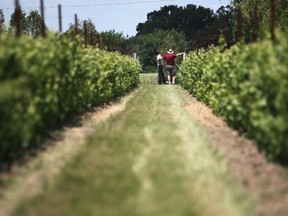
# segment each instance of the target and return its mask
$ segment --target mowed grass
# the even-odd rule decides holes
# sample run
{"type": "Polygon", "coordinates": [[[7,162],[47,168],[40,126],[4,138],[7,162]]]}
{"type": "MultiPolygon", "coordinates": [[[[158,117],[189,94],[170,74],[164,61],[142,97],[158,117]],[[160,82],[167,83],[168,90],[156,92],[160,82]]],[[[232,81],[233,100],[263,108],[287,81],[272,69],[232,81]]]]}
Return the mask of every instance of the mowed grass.
{"type": "Polygon", "coordinates": [[[40,195],[24,203],[15,211],[14,215],[25,216],[61,216],[65,215],[74,216],[159,216],[242,216],[254,215],[249,200],[238,189],[220,159],[210,146],[205,133],[190,117],[185,107],[185,100],[182,88],[177,85],[157,85],[156,74],[141,75],[141,84],[128,103],[124,111],[113,116],[109,120],[95,128],[95,133],[89,139],[86,146],[79,154],[63,171],[53,183],[48,183],[40,195]]]}

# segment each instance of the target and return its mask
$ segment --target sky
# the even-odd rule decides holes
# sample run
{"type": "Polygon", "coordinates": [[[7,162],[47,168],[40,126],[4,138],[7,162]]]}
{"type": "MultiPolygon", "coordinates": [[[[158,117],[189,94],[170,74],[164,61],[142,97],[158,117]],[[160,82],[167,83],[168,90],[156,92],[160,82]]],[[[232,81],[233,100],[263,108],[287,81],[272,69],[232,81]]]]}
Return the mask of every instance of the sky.
{"type": "MultiPolygon", "coordinates": [[[[135,36],[137,32],[136,29],[138,23],[144,23],[147,19],[147,14],[151,12],[160,10],[162,6],[169,5],[185,6],[188,4],[192,4],[212,9],[215,12],[219,7],[228,5],[231,0],[43,0],[45,9],[44,14],[45,22],[49,29],[53,31],[59,31],[58,10],[58,4],[61,4],[62,8],[62,27],[64,32],[69,28],[69,23],[74,23],[74,17],[76,13],[78,18],[81,21],[91,19],[95,25],[98,32],[113,30],[117,32],[121,32],[126,36],[135,36]]],[[[4,11],[5,22],[8,23],[14,10],[15,4],[15,0],[0,0],[0,8],[4,11]]],[[[28,14],[30,10],[39,10],[40,4],[40,0],[19,0],[23,10],[28,14]]]]}

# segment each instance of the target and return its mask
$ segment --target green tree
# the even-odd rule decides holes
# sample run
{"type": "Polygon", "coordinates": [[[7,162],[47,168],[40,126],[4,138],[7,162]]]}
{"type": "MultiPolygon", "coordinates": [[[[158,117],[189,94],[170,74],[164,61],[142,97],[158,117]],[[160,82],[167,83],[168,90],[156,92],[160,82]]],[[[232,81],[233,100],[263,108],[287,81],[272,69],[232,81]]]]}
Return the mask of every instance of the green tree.
{"type": "Polygon", "coordinates": [[[163,50],[165,52],[170,48],[177,52],[183,52],[187,48],[187,44],[185,35],[183,32],[179,32],[174,29],[170,30],[161,30],[161,29],[152,33],[138,36],[133,39],[133,51],[136,52],[142,65],[145,71],[154,71],[156,68],[156,56],[159,50],[163,50]]]}
{"type": "Polygon", "coordinates": [[[105,46],[107,50],[111,51],[116,50],[123,50],[123,47],[125,43],[125,38],[122,32],[116,32],[115,30],[111,30],[109,31],[101,32],[100,35],[102,45],[104,45],[105,46]]]}
{"type": "Polygon", "coordinates": [[[95,39],[95,37],[97,33],[96,27],[93,21],[91,20],[93,19],[88,18],[88,20],[85,20],[81,22],[81,26],[83,27],[83,35],[84,33],[84,26],[85,24],[83,23],[86,23],[86,27],[87,41],[88,44],[96,44],[95,39]]]}
{"type": "Polygon", "coordinates": [[[171,48],[172,49],[176,52],[182,52],[186,50],[187,48],[186,38],[184,33],[176,31],[177,30],[173,29],[169,31],[167,31],[166,30],[165,35],[163,35],[163,42],[162,49],[167,51],[168,50],[171,48]]]}
{"type": "MultiPolygon", "coordinates": [[[[92,20],[90,18],[87,20],[80,21],[78,18],[77,23],[77,34],[79,34],[83,36],[84,39],[84,23],[86,23],[86,27],[87,41],[88,44],[96,44],[96,36],[97,32],[96,27],[92,20]],[[93,37],[90,36],[93,35],[93,37]]],[[[63,34],[67,34],[65,35],[71,34],[75,35],[75,23],[70,23],[69,26],[68,30],[63,34]],[[69,32],[71,33],[68,33],[69,32]]]]}
{"type": "MultiPolygon", "coordinates": [[[[98,36],[99,34],[100,43],[101,47],[106,49],[110,51],[120,50],[124,50],[125,42],[126,41],[124,36],[122,32],[117,32],[114,30],[107,31],[99,33],[97,31],[95,25],[91,19],[87,19],[89,20],[84,20],[82,21],[78,20],[77,27],[77,33],[83,37],[84,39],[84,23],[86,23],[86,27],[87,41],[88,44],[92,44],[92,43],[98,46],[98,36]]],[[[69,29],[63,34],[70,35],[75,35],[75,24],[69,23],[69,29]]]]}
{"type": "Polygon", "coordinates": [[[4,16],[3,11],[4,10],[0,9],[0,32],[2,32],[4,27],[5,20],[4,16]]]}
{"type": "MultiPolygon", "coordinates": [[[[38,11],[36,10],[31,10],[28,16],[27,17],[27,28],[28,34],[32,35],[33,37],[37,37],[41,35],[41,28],[43,21],[43,20],[40,15],[38,11]]],[[[47,28],[45,25],[45,29],[47,30],[47,28]]]]}
{"type": "Polygon", "coordinates": [[[11,18],[9,23],[10,27],[10,31],[16,30],[17,18],[18,17],[20,25],[20,33],[23,34],[27,34],[28,32],[28,25],[25,11],[22,10],[21,6],[19,6],[15,8],[14,13],[12,13],[11,18]]]}
{"type": "Polygon", "coordinates": [[[137,32],[137,35],[141,35],[151,33],[161,29],[164,30],[169,30],[174,29],[179,32],[183,32],[190,43],[195,39],[196,33],[200,31],[204,31],[208,29],[217,21],[215,15],[211,9],[202,7],[202,6],[197,7],[197,5],[189,4],[185,7],[178,7],[174,5],[170,6],[166,6],[162,7],[159,11],[155,11],[148,13],[147,17],[147,21],[144,23],[139,23],[136,28],[137,32]]]}
{"type": "Polygon", "coordinates": [[[234,43],[234,39],[233,34],[234,36],[233,27],[237,27],[237,23],[232,22],[234,21],[232,17],[233,17],[234,9],[232,6],[228,5],[226,6],[222,6],[218,8],[216,12],[217,22],[217,28],[220,29],[220,33],[224,33],[224,22],[226,22],[226,31],[225,33],[227,37],[226,40],[227,40],[226,43],[228,47],[232,44],[234,43]]]}

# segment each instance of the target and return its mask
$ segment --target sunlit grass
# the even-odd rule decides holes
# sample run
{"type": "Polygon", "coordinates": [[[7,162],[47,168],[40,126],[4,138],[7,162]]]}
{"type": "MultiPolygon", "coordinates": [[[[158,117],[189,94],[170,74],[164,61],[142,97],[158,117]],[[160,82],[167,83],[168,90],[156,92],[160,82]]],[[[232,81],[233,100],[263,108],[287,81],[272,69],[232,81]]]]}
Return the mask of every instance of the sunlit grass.
{"type": "Polygon", "coordinates": [[[94,135],[88,139],[87,146],[74,161],[69,164],[54,184],[49,184],[43,194],[24,204],[16,211],[15,215],[24,216],[66,215],[133,216],[176,216],[181,215],[194,216],[246,216],[253,215],[249,201],[237,188],[218,156],[213,152],[205,133],[191,118],[185,108],[185,101],[181,87],[176,85],[156,85],[156,75],[142,75],[140,88],[128,103],[126,109],[106,122],[96,127],[94,135]]]}

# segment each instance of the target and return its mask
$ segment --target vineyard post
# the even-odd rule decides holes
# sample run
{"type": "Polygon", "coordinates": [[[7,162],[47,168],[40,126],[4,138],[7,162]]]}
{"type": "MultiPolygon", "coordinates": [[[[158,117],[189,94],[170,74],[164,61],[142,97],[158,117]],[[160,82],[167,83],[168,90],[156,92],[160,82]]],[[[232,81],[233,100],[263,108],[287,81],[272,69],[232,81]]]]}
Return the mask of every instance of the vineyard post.
{"type": "Polygon", "coordinates": [[[271,22],[270,26],[271,36],[272,41],[274,44],[276,39],[275,32],[275,19],[276,9],[275,0],[270,0],[271,2],[271,19],[270,17],[271,22]]]}
{"type": "Polygon", "coordinates": [[[208,50],[210,45],[211,39],[211,33],[209,32],[207,32],[207,48],[208,50]]]}
{"type": "Polygon", "coordinates": [[[215,33],[216,31],[215,36],[215,42],[214,40],[215,46],[218,46],[219,44],[219,42],[220,30],[219,26],[215,26],[215,33]]]}
{"type": "Polygon", "coordinates": [[[103,43],[102,43],[104,50],[106,45],[105,35],[103,35],[102,40],[103,38],[103,43]]]}
{"type": "Polygon", "coordinates": [[[78,20],[77,15],[76,13],[74,17],[75,19],[75,27],[74,25],[75,29],[75,35],[79,34],[78,33],[78,20]]]}
{"type": "Polygon", "coordinates": [[[215,47],[217,46],[218,34],[218,29],[216,25],[214,25],[213,28],[213,35],[214,33],[213,38],[213,43],[215,47]]]}
{"type": "Polygon", "coordinates": [[[213,35],[213,31],[209,31],[209,39],[208,37],[209,42],[209,46],[211,46],[213,43],[213,39],[212,41],[213,35]]]}
{"type": "Polygon", "coordinates": [[[212,29],[209,34],[209,44],[210,46],[213,45],[213,38],[214,34],[213,29],[212,29]]]}
{"type": "Polygon", "coordinates": [[[87,47],[87,24],[85,20],[84,22],[84,45],[86,49],[87,47]]]}
{"type": "Polygon", "coordinates": [[[44,9],[44,0],[40,0],[40,8],[42,21],[41,22],[41,33],[42,37],[45,37],[45,24],[44,9]]]}
{"type": "Polygon", "coordinates": [[[121,44],[119,48],[121,53],[124,54],[125,54],[124,44],[121,44]]]}
{"type": "Polygon", "coordinates": [[[259,28],[258,23],[258,9],[257,5],[258,1],[256,0],[256,2],[255,2],[253,7],[254,9],[254,14],[253,18],[254,16],[254,20],[253,35],[253,39],[252,37],[253,42],[256,42],[258,38],[258,32],[259,28]]]}
{"type": "Polygon", "coordinates": [[[98,42],[98,47],[100,50],[101,47],[100,40],[100,36],[99,32],[97,36],[98,42]]]}
{"type": "Polygon", "coordinates": [[[237,15],[237,39],[239,42],[242,38],[242,14],[240,9],[239,8],[237,15]]]}
{"type": "Polygon", "coordinates": [[[20,12],[19,8],[20,10],[19,0],[15,0],[15,11],[16,27],[16,36],[19,37],[20,35],[20,12]]]}
{"type": "Polygon", "coordinates": [[[192,44],[191,51],[192,52],[194,52],[196,49],[196,42],[195,40],[192,44]]]}
{"type": "Polygon", "coordinates": [[[90,36],[91,40],[91,46],[95,47],[94,38],[94,34],[91,30],[90,36]]]}
{"type": "Polygon", "coordinates": [[[202,32],[201,46],[201,49],[205,48],[205,42],[206,44],[205,40],[205,36],[202,32]]]}
{"type": "Polygon", "coordinates": [[[107,44],[107,50],[110,51],[110,42],[109,44],[110,40],[108,40],[110,39],[106,40],[107,44]]]}
{"type": "Polygon", "coordinates": [[[127,55],[128,55],[128,49],[127,45],[124,45],[123,43],[122,49],[124,54],[127,55]]]}
{"type": "Polygon", "coordinates": [[[121,46],[118,48],[120,48],[120,52],[123,54],[125,54],[125,44],[124,43],[119,45],[121,46]]]}
{"type": "Polygon", "coordinates": [[[59,25],[59,32],[62,33],[62,15],[61,4],[58,4],[58,11],[59,25]]]}
{"type": "Polygon", "coordinates": [[[228,43],[227,39],[228,41],[227,34],[227,22],[228,22],[227,18],[228,20],[227,15],[224,15],[223,18],[223,33],[226,45],[228,43]]]}
{"type": "Polygon", "coordinates": [[[204,48],[205,50],[207,46],[208,49],[209,43],[209,38],[208,40],[209,37],[207,31],[205,35],[205,39],[204,42],[205,40],[204,44],[204,48]]]}
{"type": "Polygon", "coordinates": [[[124,54],[125,54],[125,51],[124,44],[121,44],[119,48],[121,53],[124,54]]]}

